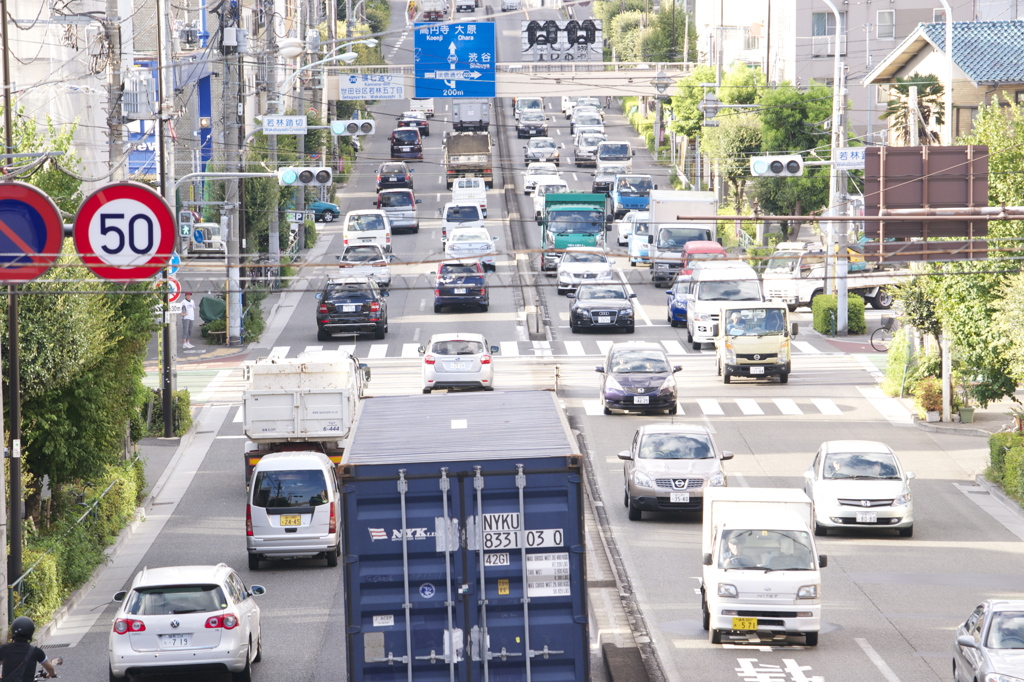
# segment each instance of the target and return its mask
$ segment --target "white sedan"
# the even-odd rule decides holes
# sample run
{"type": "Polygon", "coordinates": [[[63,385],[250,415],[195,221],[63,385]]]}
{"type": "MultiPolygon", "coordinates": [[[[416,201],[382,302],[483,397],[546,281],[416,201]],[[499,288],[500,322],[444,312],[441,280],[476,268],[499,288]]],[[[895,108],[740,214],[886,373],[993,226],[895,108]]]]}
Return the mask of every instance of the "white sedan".
{"type": "Polygon", "coordinates": [[[446,243],[445,252],[446,258],[465,260],[477,260],[481,262],[486,270],[494,271],[496,267],[495,259],[496,253],[495,243],[499,237],[492,237],[485,228],[460,228],[450,232],[446,243]]]}
{"type": "Polygon", "coordinates": [[[559,294],[565,294],[576,289],[581,282],[604,282],[613,281],[612,268],[614,261],[609,259],[603,249],[596,247],[571,247],[563,253],[557,267],[557,290],[559,294]]]}
{"type": "Polygon", "coordinates": [[[912,472],[904,470],[894,452],[886,444],[870,441],[827,441],[822,444],[809,470],[804,473],[804,490],[813,502],[815,535],[827,535],[829,528],[889,528],[898,530],[901,537],[911,537],[913,533],[913,503],[909,483],[916,475],[912,472]]]}
{"type": "Polygon", "coordinates": [[[524,194],[528,195],[533,192],[541,176],[548,176],[544,179],[560,178],[559,168],[553,163],[549,162],[533,162],[528,165],[526,170],[523,174],[524,178],[524,194]]]}
{"type": "Polygon", "coordinates": [[[423,393],[428,394],[435,389],[481,388],[488,391],[493,389],[493,368],[492,355],[499,352],[498,346],[488,346],[485,336],[469,333],[445,333],[433,335],[426,346],[419,347],[418,351],[423,357],[422,375],[423,381],[423,393]]]}

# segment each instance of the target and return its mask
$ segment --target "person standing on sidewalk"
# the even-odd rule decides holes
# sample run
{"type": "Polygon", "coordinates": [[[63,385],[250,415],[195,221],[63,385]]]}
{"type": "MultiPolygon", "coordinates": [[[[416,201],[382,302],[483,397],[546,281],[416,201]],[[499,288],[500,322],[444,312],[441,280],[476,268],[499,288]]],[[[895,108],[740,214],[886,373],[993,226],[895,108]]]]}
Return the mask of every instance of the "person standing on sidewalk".
{"type": "Polygon", "coordinates": [[[182,303],[181,316],[182,314],[182,331],[183,347],[187,349],[195,348],[190,341],[193,326],[195,318],[195,304],[192,299],[192,292],[185,292],[185,299],[182,303]]]}

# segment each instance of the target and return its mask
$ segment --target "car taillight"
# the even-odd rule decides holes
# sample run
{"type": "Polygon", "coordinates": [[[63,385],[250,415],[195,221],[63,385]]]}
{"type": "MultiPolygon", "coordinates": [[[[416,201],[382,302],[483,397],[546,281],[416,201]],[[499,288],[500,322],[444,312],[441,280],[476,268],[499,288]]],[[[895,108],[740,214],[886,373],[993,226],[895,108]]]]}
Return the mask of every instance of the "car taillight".
{"type": "MultiPolygon", "coordinates": [[[[246,530],[247,536],[253,536],[253,531],[251,509],[251,505],[246,505],[246,530]]],[[[324,308],[326,306],[320,306],[324,308]]],[[[326,312],[326,310],[323,311],[326,312]]]]}
{"type": "Polygon", "coordinates": [[[434,291],[435,297],[439,297],[440,295],[440,291],[439,289],[435,289],[434,291]]]}
{"type": "Polygon", "coordinates": [[[481,287],[480,291],[480,295],[486,295],[486,289],[487,288],[481,287]]]}
{"type": "Polygon", "coordinates": [[[233,614],[222,614],[224,615],[213,616],[207,619],[205,625],[206,628],[211,629],[221,628],[230,630],[238,626],[238,618],[233,614]]]}
{"type": "Polygon", "coordinates": [[[113,631],[118,634],[125,634],[129,632],[141,632],[146,630],[144,622],[140,620],[132,619],[119,619],[121,618],[115,620],[113,631]]]}
{"type": "Polygon", "coordinates": [[[390,235],[386,235],[385,240],[388,245],[391,241],[391,237],[390,235]]]}
{"type": "Polygon", "coordinates": [[[380,308],[380,304],[376,302],[371,302],[369,308],[370,312],[379,312],[380,308]]]}
{"type": "Polygon", "coordinates": [[[492,172],[490,168],[484,170],[485,173],[490,173],[492,172]]]}
{"type": "Polygon", "coordinates": [[[344,245],[348,245],[349,241],[348,237],[344,237],[343,239],[343,243],[344,245]]]}
{"type": "Polygon", "coordinates": [[[327,305],[323,303],[321,303],[318,307],[318,313],[325,313],[325,315],[328,311],[327,305]]]}
{"type": "Polygon", "coordinates": [[[336,533],[337,529],[337,522],[335,508],[334,504],[330,504],[329,529],[329,533],[336,533]]]}
{"type": "Polygon", "coordinates": [[[435,360],[434,356],[430,355],[426,355],[424,359],[425,364],[429,365],[433,365],[435,364],[435,360]]]}
{"type": "Polygon", "coordinates": [[[481,364],[485,365],[491,363],[491,356],[486,354],[485,354],[481,356],[481,361],[480,359],[481,364]]]}

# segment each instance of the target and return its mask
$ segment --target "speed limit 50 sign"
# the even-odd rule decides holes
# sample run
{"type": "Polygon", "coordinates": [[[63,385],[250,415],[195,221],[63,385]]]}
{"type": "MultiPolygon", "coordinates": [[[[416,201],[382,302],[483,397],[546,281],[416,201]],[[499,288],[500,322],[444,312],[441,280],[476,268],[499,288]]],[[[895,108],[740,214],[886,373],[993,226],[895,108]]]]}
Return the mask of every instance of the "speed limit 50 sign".
{"type": "Polygon", "coordinates": [[[73,236],[76,249],[83,262],[93,273],[102,278],[117,281],[131,281],[147,279],[161,271],[167,264],[174,250],[175,234],[175,222],[173,214],[164,200],[156,191],[140,183],[122,182],[106,186],[95,192],[84,201],[76,216],[73,228],[73,236]]]}

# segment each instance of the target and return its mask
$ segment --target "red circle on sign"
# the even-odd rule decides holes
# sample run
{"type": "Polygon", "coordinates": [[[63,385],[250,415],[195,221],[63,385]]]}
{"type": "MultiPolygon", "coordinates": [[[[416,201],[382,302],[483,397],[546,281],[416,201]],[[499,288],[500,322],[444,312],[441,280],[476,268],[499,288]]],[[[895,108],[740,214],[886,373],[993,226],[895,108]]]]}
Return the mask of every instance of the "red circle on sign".
{"type": "MultiPolygon", "coordinates": [[[[123,182],[105,186],[88,197],[80,207],[75,219],[73,234],[76,249],[83,262],[93,273],[102,278],[115,281],[133,281],[147,279],[160,272],[167,264],[174,250],[175,234],[174,216],[164,199],[150,187],[139,183],[123,182]],[[159,231],[155,250],[142,265],[120,265],[107,262],[98,253],[97,245],[93,245],[89,227],[98,212],[113,201],[135,202],[156,218],[159,231]]],[[[121,235],[121,247],[133,241],[130,237],[126,239],[121,235]]],[[[107,232],[118,231],[119,227],[104,228],[107,232]]]]}
{"type": "Polygon", "coordinates": [[[63,240],[63,222],[56,206],[50,197],[34,186],[20,182],[0,183],[0,243],[11,245],[0,248],[0,282],[13,283],[28,282],[44,274],[57,261],[63,240]],[[22,258],[18,253],[24,253],[29,259],[31,265],[21,265],[17,262],[22,258]]]}
{"type": "Polygon", "coordinates": [[[178,280],[169,277],[167,280],[169,291],[168,300],[172,303],[177,301],[181,294],[181,286],[178,280]]]}

